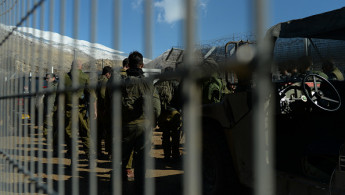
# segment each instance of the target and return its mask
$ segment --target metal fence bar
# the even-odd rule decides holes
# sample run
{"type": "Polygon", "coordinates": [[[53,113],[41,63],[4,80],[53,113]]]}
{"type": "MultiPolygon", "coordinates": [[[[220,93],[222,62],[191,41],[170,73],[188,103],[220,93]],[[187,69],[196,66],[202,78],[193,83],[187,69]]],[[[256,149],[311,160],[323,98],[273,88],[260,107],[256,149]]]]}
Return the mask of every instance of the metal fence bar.
{"type": "MultiPolygon", "coordinates": [[[[77,169],[78,167],[79,152],[78,143],[78,131],[79,127],[78,120],[79,122],[78,115],[78,98],[76,93],[72,93],[72,113],[71,117],[72,129],[71,127],[72,135],[72,149],[71,147],[72,153],[72,158],[71,162],[72,168],[72,194],[74,195],[78,195],[79,193],[79,181],[78,179],[79,173],[77,169]]],[[[79,31],[79,9],[80,4],[79,0],[75,0],[74,2],[74,6],[73,11],[74,11],[73,18],[73,37],[75,40],[74,44],[76,49],[77,42],[76,44],[76,40],[78,39],[79,31]]],[[[72,79],[72,88],[78,88],[79,86],[79,75],[76,68],[72,64],[71,73],[72,77],[77,79],[72,79]]],[[[76,56],[76,52],[75,50],[75,54],[76,56]]]]}
{"type": "MultiPolygon", "coordinates": [[[[112,95],[112,103],[113,101],[112,110],[112,124],[111,122],[112,128],[112,149],[111,147],[112,153],[112,169],[111,178],[112,194],[122,194],[123,189],[122,188],[122,171],[121,167],[122,155],[122,123],[121,112],[122,114],[121,102],[120,80],[113,77],[115,79],[112,79],[113,91],[111,91],[112,95]]],[[[113,34],[114,48],[120,51],[121,29],[121,13],[122,0],[115,0],[113,5],[114,7],[113,16],[114,20],[113,26],[114,36],[113,34]]]]}
{"type": "MultiPolygon", "coordinates": [[[[38,173],[39,183],[42,187],[43,185],[43,175],[44,171],[43,164],[43,151],[44,153],[43,146],[43,136],[44,132],[43,128],[43,101],[42,104],[40,103],[41,99],[41,95],[36,95],[36,107],[38,116],[37,122],[38,122],[37,126],[38,138],[38,173]]],[[[39,47],[37,51],[38,51],[38,58],[37,56],[38,62],[34,64],[36,64],[39,66],[38,69],[38,79],[34,78],[38,82],[35,87],[38,86],[38,93],[43,92],[43,79],[42,74],[43,76],[44,66],[45,66],[42,61],[43,59],[43,54],[46,50],[43,51],[42,47],[39,47]]],[[[39,24],[39,29],[41,30],[38,35],[41,38],[43,38],[44,22],[45,14],[44,16],[45,10],[45,2],[43,2],[40,7],[40,12],[38,20],[39,24]]],[[[41,187],[39,193],[43,193],[44,192],[42,188],[41,187]]]]}
{"type": "MultiPolygon", "coordinates": [[[[65,137],[65,122],[64,109],[63,109],[65,102],[65,94],[61,93],[56,95],[58,95],[58,108],[57,117],[60,122],[59,121],[58,128],[58,145],[53,149],[58,151],[58,172],[59,176],[58,191],[59,195],[61,195],[65,194],[65,184],[63,176],[65,172],[64,169],[64,163],[63,161],[64,155],[61,151],[63,150],[63,146],[62,146],[65,142],[64,135],[65,137]]],[[[65,31],[65,22],[66,6],[66,2],[65,0],[61,0],[60,3],[60,34],[64,35],[65,31]]],[[[63,47],[62,44],[59,48],[59,53],[58,68],[62,69],[63,67],[64,56],[63,51],[63,47]]],[[[59,81],[58,89],[62,91],[65,89],[65,79],[61,78],[59,81]]],[[[60,36],[60,42],[64,42],[64,36],[60,36]]]]}
{"type": "MultiPolygon", "coordinates": [[[[48,113],[47,113],[43,115],[45,119],[47,124],[47,134],[46,138],[47,148],[47,183],[48,193],[52,193],[54,192],[53,185],[53,127],[49,124],[53,124],[53,120],[54,114],[48,113]]],[[[53,37],[52,37],[54,18],[54,0],[50,0],[49,3],[49,29],[50,33],[49,37],[51,41],[47,55],[48,59],[52,59],[52,41],[53,37]]],[[[48,67],[48,71],[49,73],[51,69],[51,73],[55,73],[53,71],[54,64],[51,62],[47,64],[48,67]]]]}
{"type": "MultiPolygon", "coordinates": [[[[194,79],[190,73],[185,79],[183,93],[183,97],[185,97],[183,127],[187,140],[185,144],[185,149],[187,153],[184,158],[184,169],[185,173],[184,178],[184,194],[193,195],[197,195],[201,194],[201,152],[199,147],[201,142],[200,127],[200,119],[198,114],[201,113],[200,107],[201,103],[201,98],[193,98],[196,97],[200,97],[201,93],[199,88],[197,87],[195,77],[194,79]]],[[[185,2],[186,11],[185,9],[186,17],[184,29],[184,39],[186,51],[185,56],[186,61],[185,62],[188,67],[194,66],[194,57],[193,53],[195,44],[195,33],[196,23],[195,19],[196,11],[196,0],[189,0],[185,2]]]]}
{"type": "MultiPolygon", "coordinates": [[[[29,154],[29,149],[28,151],[29,145],[29,139],[27,139],[29,136],[29,129],[28,125],[25,125],[24,128],[24,138],[25,136],[24,146],[25,150],[24,151],[24,168],[25,172],[29,172],[29,159],[30,161],[29,154]]],[[[24,58],[27,59],[28,59],[29,56],[28,47],[23,41],[22,47],[24,51],[24,58]]],[[[29,102],[27,98],[23,98],[24,106],[24,113],[28,113],[29,109],[28,102],[29,102]]],[[[22,16],[24,16],[28,10],[28,6],[26,6],[27,2],[22,4],[22,16]]],[[[24,184],[24,192],[29,192],[29,182],[28,182],[24,184]]],[[[23,75],[26,83],[23,83],[23,85],[28,86],[27,79],[28,81],[28,75],[27,73],[23,75]]],[[[26,19],[24,24],[28,25],[28,21],[27,23],[26,19]]],[[[25,119],[25,123],[28,123],[28,121],[29,120],[25,119]]],[[[28,177],[26,177],[26,181],[28,181],[28,177]]]]}
{"type": "MultiPolygon", "coordinates": [[[[72,93],[71,119],[72,123],[72,137],[71,146],[72,155],[71,159],[72,177],[71,194],[76,195],[80,194],[81,181],[79,176],[79,149],[78,98],[76,93],[65,87],[64,74],[60,79],[59,89],[57,94],[59,101],[57,113],[58,125],[58,131],[57,148],[53,148],[53,130],[48,128],[46,140],[43,136],[44,132],[43,128],[45,120],[49,120],[44,113],[45,105],[40,105],[36,114],[35,99],[44,93],[42,76],[47,70],[53,72],[54,62],[46,64],[42,61],[43,56],[52,57],[52,42],[50,42],[48,51],[12,39],[12,35],[19,32],[18,27],[25,25],[34,29],[40,27],[41,33],[45,28],[45,19],[46,13],[44,1],[32,0],[23,1],[9,0],[3,2],[0,8],[2,14],[0,19],[3,24],[15,26],[2,39],[0,51],[4,53],[11,48],[18,48],[26,63],[18,65],[15,60],[15,56],[9,55],[4,68],[4,73],[8,79],[16,73],[19,78],[24,77],[25,83],[18,79],[13,83],[0,79],[0,108],[0,137],[5,140],[0,143],[0,183],[0,189],[6,194],[16,193],[43,194],[55,194],[53,183],[53,166],[56,161],[58,169],[57,176],[58,180],[57,193],[65,194],[65,185],[64,176],[65,172],[63,147],[65,140],[65,97],[66,93],[72,93]],[[23,94],[23,86],[31,84],[29,94],[23,94]],[[31,117],[30,124],[27,119],[21,119],[23,113],[29,113],[31,117]],[[58,151],[58,158],[54,160],[53,151],[58,151]],[[18,104],[19,98],[23,98],[24,106],[18,104]],[[27,75],[29,69],[32,74],[27,75]],[[37,16],[39,10],[40,17],[37,16]],[[38,122],[36,127],[36,118],[38,122]]],[[[189,70],[195,65],[194,58],[196,27],[195,17],[197,0],[189,0],[184,3],[186,14],[184,31],[185,57],[188,73],[184,80],[183,97],[185,98],[183,127],[187,138],[185,145],[186,154],[183,159],[184,179],[184,194],[193,195],[202,194],[201,155],[200,147],[201,143],[201,123],[200,119],[201,107],[201,96],[201,90],[197,84],[196,79],[189,70]]],[[[259,195],[264,194],[274,194],[275,190],[273,166],[273,155],[272,120],[266,127],[264,115],[271,119],[272,110],[266,110],[263,106],[270,91],[270,81],[266,76],[269,71],[265,65],[271,63],[266,49],[270,47],[264,40],[258,39],[258,68],[257,89],[256,93],[259,98],[255,105],[255,138],[256,136],[255,165],[255,193],[259,195]]],[[[122,147],[121,84],[120,80],[113,79],[112,87],[113,109],[112,121],[113,145],[111,182],[112,194],[121,194],[123,185],[121,164],[122,158],[122,147]]],[[[97,182],[97,136],[99,136],[97,129],[97,121],[90,119],[95,111],[91,105],[89,112],[90,121],[89,182],[89,194],[97,194],[100,190],[97,182]]],[[[152,28],[152,0],[147,0],[145,4],[144,37],[144,49],[145,57],[152,58],[153,35],[152,28]]],[[[121,38],[121,0],[114,0],[114,17],[113,30],[114,48],[119,50],[121,38]]],[[[256,24],[258,37],[263,37],[265,22],[266,0],[257,0],[256,5],[256,24]]],[[[90,3],[91,13],[90,39],[93,46],[96,42],[97,26],[97,0],[92,0],[90,3]]],[[[79,28],[80,0],[74,0],[73,5],[73,38],[77,41],[79,34],[79,28]]],[[[65,35],[66,0],[59,1],[60,11],[59,15],[60,34],[65,35]]],[[[155,166],[154,159],[150,157],[150,147],[145,150],[145,170],[153,170],[155,166]]],[[[155,194],[155,178],[145,179],[145,194],[155,194]]],[[[51,0],[49,4],[49,30],[53,31],[55,1],[51,0]]],[[[145,111],[148,121],[153,121],[152,106],[150,98],[146,98],[145,111]]],[[[63,73],[65,57],[61,45],[58,64],[55,68],[63,73]]],[[[81,88],[78,79],[72,79],[72,89],[76,91],[81,88]]],[[[90,84],[93,90],[97,88],[97,81],[91,79],[90,84]]],[[[74,41],[75,59],[79,58],[76,41],[74,41]]],[[[145,141],[151,140],[152,136],[151,131],[146,133],[145,141]]],[[[96,78],[97,74],[95,70],[90,73],[91,78],[96,78]]],[[[72,77],[78,78],[77,72],[72,69],[72,77]]],[[[147,129],[153,129],[152,123],[146,123],[147,129]]],[[[43,38],[43,33],[38,35],[33,32],[35,36],[43,38]]],[[[91,57],[95,53],[94,49],[90,49],[91,57]]],[[[30,33],[27,28],[23,33],[30,33]]],[[[91,66],[95,66],[95,62],[91,62],[91,66]]],[[[90,105],[94,102],[91,97],[90,105]]],[[[61,36],[61,43],[65,40],[61,36]]],[[[53,95],[47,92],[47,96],[53,95]]]]}
{"type": "MultiPolygon", "coordinates": [[[[97,119],[94,118],[94,113],[98,111],[92,106],[97,102],[95,97],[91,96],[89,101],[90,107],[90,115],[89,113],[90,123],[90,148],[89,154],[90,152],[89,163],[90,168],[89,181],[90,187],[89,194],[97,194],[97,189],[98,189],[96,173],[97,161],[96,163],[98,147],[97,138],[101,134],[98,134],[97,123],[97,119]]],[[[90,17],[91,21],[90,30],[90,40],[92,45],[96,44],[97,22],[97,6],[98,0],[92,0],[90,5],[91,7],[90,17]]],[[[96,61],[90,58],[90,66],[96,68],[91,68],[90,79],[90,85],[97,86],[98,77],[98,73],[96,65],[96,61]]],[[[90,55],[94,57],[95,51],[94,47],[91,47],[90,55]]],[[[101,116],[96,116],[99,117],[101,116]]]]}
{"type": "Polygon", "coordinates": [[[254,17],[255,25],[255,29],[257,36],[257,50],[258,54],[257,75],[255,82],[257,86],[254,90],[256,99],[253,106],[254,114],[254,118],[253,122],[254,126],[254,163],[255,161],[254,170],[254,183],[255,194],[260,195],[271,195],[275,194],[274,176],[273,165],[274,167],[273,148],[273,123],[272,119],[273,114],[273,110],[272,106],[266,107],[265,106],[274,104],[273,99],[269,97],[275,95],[270,93],[272,93],[271,78],[269,78],[271,60],[270,57],[270,42],[264,39],[267,22],[267,16],[268,12],[267,7],[268,0],[259,0],[254,2],[255,12],[254,17]],[[267,103],[270,99],[272,101],[267,104],[267,103]]]}
{"type": "MultiPolygon", "coordinates": [[[[7,126],[6,116],[7,114],[5,104],[6,106],[6,100],[1,100],[1,112],[2,116],[1,117],[2,123],[3,123],[1,128],[0,135],[2,137],[4,137],[4,133],[7,126]]],[[[1,170],[2,174],[0,175],[1,185],[0,183],[0,187],[4,192],[5,190],[5,176],[6,172],[5,165],[6,162],[4,157],[3,159],[3,154],[1,154],[0,163],[1,161],[1,170]]],[[[1,80],[1,95],[5,95],[6,84],[5,81],[1,80]]],[[[4,148],[4,141],[0,142],[0,146],[3,151],[4,148]]],[[[3,52],[5,51],[4,47],[0,47],[2,53],[3,52]]],[[[2,11],[4,6],[1,3],[0,10],[2,11]]],[[[0,20],[2,23],[4,19],[3,19],[4,17],[3,18],[1,15],[0,20]]],[[[6,66],[3,69],[5,73],[6,70],[6,66]]]]}
{"type": "MultiPolygon", "coordinates": [[[[150,97],[150,94],[146,94],[145,109],[145,116],[147,116],[145,127],[146,132],[144,137],[145,141],[149,142],[146,146],[144,152],[145,156],[144,160],[145,170],[150,170],[151,172],[154,168],[154,161],[152,157],[150,156],[151,148],[151,142],[153,134],[152,135],[153,126],[152,121],[154,121],[152,99],[152,94],[150,97]]],[[[153,43],[152,24],[152,17],[153,13],[152,6],[153,8],[152,1],[153,0],[146,0],[144,4],[145,9],[144,24],[145,29],[144,30],[144,53],[147,58],[152,59],[152,47],[153,43]]],[[[145,179],[145,193],[143,194],[148,195],[155,194],[155,185],[154,180],[146,179],[145,179]]],[[[153,84],[153,79],[152,82],[153,84]]]]}
{"type": "MultiPolygon", "coordinates": [[[[24,153],[23,150],[24,141],[23,138],[23,129],[22,120],[19,119],[18,122],[18,138],[16,142],[14,143],[19,143],[17,144],[22,145],[20,149],[18,149],[17,156],[17,162],[19,166],[23,167],[21,162],[23,158],[24,153]]],[[[24,175],[22,174],[18,174],[18,180],[14,182],[16,182],[18,187],[18,191],[17,191],[19,194],[24,192],[24,190],[23,185],[22,185],[19,183],[24,181],[24,175]]],[[[16,5],[15,18],[15,24],[18,20],[19,21],[21,13],[20,11],[20,7],[17,3],[16,5]]],[[[15,89],[16,92],[14,93],[21,93],[18,91],[23,88],[23,84],[20,82],[19,82],[15,85],[17,86],[15,89]]],[[[19,40],[16,42],[15,43],[17,46],[18,51],[21,53],[22,47],[20,42],[19,40]]],[[[16,104],[17,105],[18,105],[16,109],[21,110],[22,110],[22,106],[18,104],[19,100],[19,98],[16,104]]],[[[18,170],[17,172],[19,172],[19,167],[18,170]]],[[[18,68],[21,69],[21,67],[18,68]]]]}

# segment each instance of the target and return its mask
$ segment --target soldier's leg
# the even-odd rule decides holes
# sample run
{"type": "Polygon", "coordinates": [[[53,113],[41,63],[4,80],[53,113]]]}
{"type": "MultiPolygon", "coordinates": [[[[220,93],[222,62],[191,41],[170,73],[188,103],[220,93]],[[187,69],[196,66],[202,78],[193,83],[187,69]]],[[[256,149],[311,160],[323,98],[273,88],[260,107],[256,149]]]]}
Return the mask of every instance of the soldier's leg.
{"type": "MultiPolygon", "coordinates": [[[[129,162],[131,157],[133,157],[134,153],[133,148],[134,150],[135,140],[135,130],[133,126],[129,125],[124,125],[123,128],[122,150],[122,176],[123,180],[127,180],[127,166],[129,162]]],[[[115,153],[114,155],[116,155],[115,153]]]]}
{"type": "Polygon", "coordinates": [[[72,117],[70,109],[69,111],[65,111],[65,131],[64,135],[67,152],[67,156],[68,154],[70,157],[72,150],[72,117]]]}
{"type": "Polygon", "coordinates": [[[86,118],[87,111],[83,109],[84,110],[79,110],[78,114],[79,120],[79,135],[81,139],[84,149],[86,156],[89,158],[90,153],[94,153],[94,151],[91,151],[90,148],[90,142],[91,142],[90,138],[90,134],[89,121],[87,117],[86,118]]]}
{"type": "Polygon", "coordinates": [[[145,170],[145,163],[144,165],[145,159],[144,161],[145,153],[145,147],[148,147],[148,143],[152,143],[148,140],[146,140],[150,142],[146,142],[144,133],[146,133],[149,131],[145,131],[145,124],[139,124],[138,126],[137,124],[135,143],[134,147],[133,164],[135,172],[134,173],[135,190],[136,194],[144,194],[144,190],[145,170]]]}
{"type": "Polygon", "coordinates": [[[173,117],[171,121],[171,135],[172,141],[171,139],[172,156],[175,160],[176,159],[180,158],[180,153],[179,149],[180,143],[180,137],[181,131],[180,131],[182,124],[182,119],[180,113],[176,111],[173,116],[173,117]]]}
{"type": "Polygon", "coordinates": [[[180,130],[178,129],[174,129],[176,130],[171,131],[172,143],[171,145],[172,149],[172,157],[173,159],[177,159],[180,158],[180,153],[179,149],[180,143],[180,130]]]}
{"type": "Polygon", "coordinates": [[[113,139],[112,134],[112,130],[111,128],[107,126],[106,128],[105,135],[105,140],[104,138],[105,146],[104,144],[105,148],[105,150],[108,154],[110,158],[112,154],[112,143],[113,145],[112,141],[113,143],[112,137],[113,139]]]}
{"type": "Polygon", "coordinates": [[[100,118],[98,118],[97,121],[97,154],[98,158],[103,157],[102,149],[103,147],[102,142],[105,137],[104,134],[105,134],[104,131],[105,133],[103,122],[104,121],[100,118]]]}
{"type": "Polygon", "coordinates": [[[163,128],[162,141],[162,145],[164,154],[164,158],[167,160],[169,160],[171,156],[171,150],[170,135],[170,131],[168,127],[166,126],[161,127],[159,128],[163,128]]]}
{"type": "Polygon", "coordinates": [[[134,151],[132,151],[130,157],[126,166],[127,170],[128,169],[132,168],[133,158],[134,151]]]}

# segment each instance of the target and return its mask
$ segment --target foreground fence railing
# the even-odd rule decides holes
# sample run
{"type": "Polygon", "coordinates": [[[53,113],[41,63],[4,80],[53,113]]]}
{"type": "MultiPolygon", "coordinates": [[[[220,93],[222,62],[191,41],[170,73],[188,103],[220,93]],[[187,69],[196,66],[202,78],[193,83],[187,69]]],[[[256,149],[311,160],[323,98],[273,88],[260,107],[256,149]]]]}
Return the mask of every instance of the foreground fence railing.
{"type": "MultiPolygon", "coordinates": [[[[47,29],[52,32],[57,26],[60,34],[64,35],[66,31],[66,20],[72,20],[72,33],[75,40],[79,38],[81,4],[86,2],[76,0],[72,2],[63,0],[57,1],[49,0],[31,1],[3,0],[0,5],[1,28],[0,41],[0,55],[1,59],[0,72],[0,194],[120,194],[132,187],[125,186],[121,173],[122,149],[122,140],[121,91],[121,80],[113,79],[110,85],[112,89],[112,100],[111,133],[112,147],[112,159],[103,164],[108,163],[107,167],[100,167],[100,156],[95,152],[90,152],[88,156],[84,154],[80,137],[80,112],[78,90],[85,88],[79,83],[80,79],[74,79],[69,87],[65,76],[74,60],[91,61],[89,78],[98,78],[96,64],[92,56],[95,51],[90,46],[89,57],[78,52],[77,40],[74,44],[74,52],[69,53],[65,52],[63,44],[58,47],[53,46],[53,32],[47,38],[43,31],[47,29]],[[55,89],[44,89],[48,84],[45,80],[46,73],[56,73],[59,77],[59,86],[55,89]],[[49,105],[41,103],[43,98],[54,97],[56,109],[53,116],[45,111],[49,105]],[[70,126],[71,143],[67,143],[64,138],[67,121],[71,121],[70,126]],[[26,39],[22,37],[29,34],[42,39],[48,44],[42,44],[33,38],[26,39]],[[71,94],[72,103],[69,111],[65,106],[66,97],[71,94]],[[67,6],[72,6],[72,18],[66,18],[67,6]],[[40,34],[29,28],[22,27],[30,27],[34,29],[41,29],[40,34]],[[70,146],[71,153],[66,152],[66,145],[70,146]]],[[[183,71],[167,76],[174,77],[184,76],[183,89],[183,128],[186,138],[183,161],[183,189],[180,193],[191,195],[202,194],[202,157],[200,148],[202,137],[201,131],[202,125],[200,116],[201,94],[200,87],[197,83],[198,77],[190,70],[196,66],[194,53],[196,40],[196,1],[188,0],[184,5],[187,14],[183,30],[185,45],[184,57],[185,63],[183,71]]],[[[269,90],[265,76],[269,70],[263,68],[259,68],[257,96],[257,111],[255,119],[257,130],[256,154],[268,154],[266,155],[257,155],[256,177],[258,182],[255,186],[256,194],[273,194],[274,188],[272,176],[272,165],[265,162],[267,158],[272,160],[271,141],[267,146],[267,137],[262,133],[267,127],[263,125],[262,105],[269,90]]],[[[153,35],[152,30],[153,1],[145,1],[144,40],[144,54],[146,58],[152,58],[153,35]]],[[[90,108],[83,117],[89,124],[89,142],[90,151],[97,151],[99,131],[97,121],[92,119],[92,115],[96,110],[91,106],[95,100],[92,96],[89,101],[90,108]]],[[[114,49],[120,50],[122,5],[120,0],[113,0],[113,8],[113,31],[114,49]]],[[[97,33],[102,33],[97,27],[97,4],[103,1],[90,0],[90,39],[92,43],[96,43],[97,33]]],[[[258,34],[263,38],[263,29],[259,26],[264,26],[266,1],[257,1],[255,13],[258,34]]],[[[147,147],[145,153],[145,168],[151,170],[155,169],[155,161],[150,155],[151,148],[147,147]]],[[[155,194],[156,185],[153,179],[145,179],[145,194],[155,194]]],[[[144,111],[149,121],[153,121],[153,111],[150,97],[145,103],[144,111]]],[[[259,55],[259,66],[264,67],[269,61],[269,53],[264,49],[258,49],[263,52],[259,55]]],[[[94,90],[98,88],[97,80],[91,79],[88,88],[94,90]]],[[[258,48],[268,47],[264,41],[258,40],[258,48]]],[[[152,129],[156,126],[149,122],[145,124],[146,129],[152,129]]],[[[147,133],[144,140],[150,140],[153,134],[147,133]]],[[[151,78],[163,78],[168,75],[163,74],[151,78]]],[[[72,71],[72,78],[78,78],[78,74],[72,71]]],[[[59,41],[63,43],[66,38],[61,36],[59,41]]],[[[232,66],[230,62],[225,66],[232,66]]]]}

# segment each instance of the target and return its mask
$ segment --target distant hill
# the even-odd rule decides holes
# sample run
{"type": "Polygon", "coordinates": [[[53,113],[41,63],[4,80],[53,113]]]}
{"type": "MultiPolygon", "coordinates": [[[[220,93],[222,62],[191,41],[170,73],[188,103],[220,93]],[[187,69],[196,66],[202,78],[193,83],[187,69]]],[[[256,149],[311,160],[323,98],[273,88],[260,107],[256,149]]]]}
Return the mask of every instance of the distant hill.
{"type": "MultiPolygon", "coordinates": [[[[7,39],[1,47],[0,58],[1,62],[0,69],[6,72],[33,72],[41,74],[45,74],[47,72],[52,72],[52,66],[55,73],[66,72],[70,70],[70,66],[75,56],[83,62],[85,71],[89,71],[93,69],[101,70],[103,66],[109,65],[114,67],[118,67],[122,66],[122,60],[128,56],[126,53],[112,49],[100,44],[95,44],[82,40],[76,40],[66,36],[61,35],[57,33],[30,28],[20,27],[7,39]]],[[[12,30],[13,26],[7,26],[0,23],[0,41],[2,41],[1,37],[6,37],[12,30]]],[[[149,59],[144,59],[145,63],[152,61],[149,59]]]]}

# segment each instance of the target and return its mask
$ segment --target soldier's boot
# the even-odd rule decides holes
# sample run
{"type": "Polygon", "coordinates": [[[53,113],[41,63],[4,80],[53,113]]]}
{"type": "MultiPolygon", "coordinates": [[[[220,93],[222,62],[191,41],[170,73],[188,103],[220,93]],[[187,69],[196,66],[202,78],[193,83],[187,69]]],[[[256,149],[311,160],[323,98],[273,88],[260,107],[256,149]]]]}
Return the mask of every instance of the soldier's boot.
{"type": "Polygon", "coordinates": [[[172,139],[171,145],[172,151],[172,157],[174,161],[179,160],[181,156],[180,155],[179,146],[180,148],[180,131],[178,130],[172,131],[172,135],[171,133],[172,139]]]}
{"type": "Polygon", "coordinates": [[[168,161],[170,160],[171,154],[171,149],[170,136],[170,132],[169,134],[168,130],[163,130],[162,140],[162,144],[164,155],[164,159],[168,161]]]}

